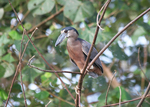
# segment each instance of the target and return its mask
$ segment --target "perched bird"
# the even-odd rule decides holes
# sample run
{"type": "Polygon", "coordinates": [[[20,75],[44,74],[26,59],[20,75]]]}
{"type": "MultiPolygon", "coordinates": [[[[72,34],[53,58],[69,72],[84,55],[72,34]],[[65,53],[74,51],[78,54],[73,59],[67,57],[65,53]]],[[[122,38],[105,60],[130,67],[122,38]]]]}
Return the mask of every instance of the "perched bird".
{"type": "MultiPolygon", "coordinates": [[[[57,46],[66,38],[68,38],[67,43],[67,48],[71,61],[76,65],[77,65],[80,70],[81,73],[84,66],[88,53],[90,49],[91,45],[90,43],[82,39],[78,38],[79,34],[77,30],[75,28],[71,27],[66,27],[61,30],[61,33],[57,40],[55,44],[55,46],[57,46]]],[[[102,65],[101,64],[100,59],[97,59],[94,63],[90,68],[88,71],[88,74],[94,78],[96,78],[101,75],[102,75],[103,71],[102,65]]],[[[93,58],[98,54],[97,50],[93,47],[93,49],[91,53],[90,60],[89,62],[92,61],[93,58]]]]}

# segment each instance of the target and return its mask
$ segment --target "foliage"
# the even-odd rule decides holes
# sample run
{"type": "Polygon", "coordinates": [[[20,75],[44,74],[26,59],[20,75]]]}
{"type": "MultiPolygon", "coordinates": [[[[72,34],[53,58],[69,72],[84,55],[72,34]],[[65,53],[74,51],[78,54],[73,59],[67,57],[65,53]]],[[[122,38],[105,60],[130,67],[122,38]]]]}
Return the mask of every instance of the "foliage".
{"type": "MultiPolygon", "coordinates": [[[[22,19],[23,24],[26,29],[29,30],[33,27],[54,14],[64,7],[64,11],[59,14],[39,27],[32,39],[35,45],[45,58],[55,69],[60,70],[70,69],[70,71],[79,72],[79,71],[69,60],[68,53],[66,50],[66,44],[65,40],[58,48],[54,46],[56,40],[59,35],[62,28],[66,26],[73,26],[79,31],[80,37],[91,43],[95,34],[96,24],[96,17],[99,10],[105,2],[104,0],[58,0],[11,0],[12,5],[18,13],[19,18],[22,19]]],[[[140,46],[140,60],[142,67],[148,78],[150,77],[150,43],[149,45],[150,37],[150,12],[130,26],[117,40],[114,41],[108,49],[101,57],[101,59],[106,66],[112,71],[117,70],[116,80],[121,84],[122,97],[121,100],[123,101],[135,98],[142,95],[147,86],[147,81],[141,81],[145,78],[142,74],[139,66],[138,57],[138,49],[140,46]]],[[[23,58],[22,71],[22,79],[24,84],[27,103],[30,106],[45,106],[50,100],[52,101],[48,106],[59,107],[63,106],[72,107],[74,103],[73,100],[54,73],[47,73],[31,68],[27,64],[28,61],[34,54],[36,57],[32,64],[42,69],[49,69],[49,68],[40,57],[33,47],[31,43],[29,44],[23,58]]],[[[7,0],[1,0],[0,3],[0,106],[3,106],[8,96],[9,89],[19,60],[19,54],[23,33],[23,29],[19,23],[12,9],[7,0]]],[[[128,23],[149,7],[150,1],[148,0],[112,0],[106,12],[101,25],[104,30],[99,32],[95,46],[99,52],[113,36],[128,23]]],[[[94,79],[87,75],[84,80],[81,101],[82,104],[86,106],[90,105],[97,106],[101,106],[105,104],[105,97],[108,84],[108,76],[102,76],[94,79]],[[97,102],[92,104],[96,98],[92,97],[92,101],[87,99],[90,96],[95,94],[98,99],[97,102]]],[[[10,102],[15,106],[24,106],[24,102],[20,79],[20,73],[16,80],[11,93],[10,102]]],[[[59,75],[63,80],[75,98],[75,94],[74,88],[77,84],[79,75],[71,74],[67,75],[63,73],[59,75]]],[[[114,89],[111,87],[108,94],[108,103],[118,103],[120,94],[118,86],[114,89]]],[[[126,104],[122,107],[136,106],[138,102],[136,101],[126,104]]],[[[23,49],[28,40],[25,34],[25,36],[23,42],[23,49]]],[[[149,107],[148,103],[144,102],[143,107],[149,107]]],[[[28,34],[31,35],[32,31],[28,34]]],[[[148,98],[147,101],[150,101],[148,98]]]]}

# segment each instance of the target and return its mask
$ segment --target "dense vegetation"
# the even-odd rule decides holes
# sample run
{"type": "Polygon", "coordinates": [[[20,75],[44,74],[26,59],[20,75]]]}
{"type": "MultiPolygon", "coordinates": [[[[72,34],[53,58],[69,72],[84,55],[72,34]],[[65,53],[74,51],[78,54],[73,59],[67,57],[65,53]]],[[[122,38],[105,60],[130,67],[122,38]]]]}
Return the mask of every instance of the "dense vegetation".
{"type": "MultiPolygon", "coordinates": [[[[120,92],[118,86],[120,85],[122,94],[121,101],[129,100],[142,96],[147,87],[148,83],[140,68],[138,58],[138,53],[142,69],[149,80],[150,74],[150,43],[149,45],[150,37],[150,12],[149,12],[137,21],[118,37],[111,45],[100,57],[104,67],[104,75],[95,79],[92,78],[88,75],[84,78],[82,94],[81,95],[81,104],[87,107],[90,105],[97,107],[105,105],[105,97],[109,82],[115,69],[117,73],[112,83],[108,95],[108,104],[120,102],[119,101],[120,92]],[[138,52],[139,47],[140,51],[138,52]]],[[[97,14],[105,2],[105,0],[11,0],[11,2],[29,35],[31,35],[36,25],[41,24],[33,35],[32,40],[44,57],[55,70],[67,70],[75,72],[79,72],[79,69],[71,63],[66,48],[66,44],[65,40],[59,47],[55,47],[55,42],[60,33],[60,31],[63,27],[72,26],[76,28],[79,33],[79,37],[91,43],[92,43],[96,28],[96,20],[97,14]],[[47,19],[45,23],[41,22],[47,19]],[[52,17],[50,20],[47,18],[52,17]]],[[[60,81],[54,73],[45,72],[30,68],[27,64],[29,59],[35,54],[33,65],[42,69],[50,69],[38,54],[37,52],[30,42],[29,43],[23,58],[21,69],[22,75],[22,79],[24,86],[28,107],[44,106],[51,100],[49,107],[74,107],[74,101],[63,86],[60,81]]],[[[0,106],[4,106],[8,96],[11,83],[15,73],[19,59],[19,54],[23,33],[23,29],[19,23],[8,1],[6,0],[0,0],[0,106]]],[[[132,20],[144,11],[150,7],[150,0],[112,0],[107,9],[104,17],[100,26],[105,30],[99,31],[95,46],[99,52],[113,36],[132,20]]],[[[9,106],[24,106],[24,99],[21,86],[20,74],[18,73],[17,79],[15,81],[10,95],[9,106]]],[[[76,94],[74,90],[77,84],[79,78],[79,74],[69,74],[59,73],[59,75],[75,98],[76,94]]],[[[136,106],[139,100],[122,105],[122,107],[132,107],[136,106]]],[[[143,107],[147,107],[150,106],[150,99],[148,98],[143,102],[143,107]]],[[[23,49],[28,40],[27,36],[25,34],[23,42],[23,49]]]]}

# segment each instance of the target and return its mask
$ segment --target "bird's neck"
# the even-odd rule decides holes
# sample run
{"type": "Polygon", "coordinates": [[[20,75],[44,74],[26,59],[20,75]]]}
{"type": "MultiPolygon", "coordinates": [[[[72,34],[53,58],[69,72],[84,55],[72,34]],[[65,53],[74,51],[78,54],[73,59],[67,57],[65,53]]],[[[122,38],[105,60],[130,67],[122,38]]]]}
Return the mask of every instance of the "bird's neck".
{"type": "Polygon", "coordinates": [[[68,38],[67,43],[67,44],[74,45],[76,44],[77,38],[68,38]]]}

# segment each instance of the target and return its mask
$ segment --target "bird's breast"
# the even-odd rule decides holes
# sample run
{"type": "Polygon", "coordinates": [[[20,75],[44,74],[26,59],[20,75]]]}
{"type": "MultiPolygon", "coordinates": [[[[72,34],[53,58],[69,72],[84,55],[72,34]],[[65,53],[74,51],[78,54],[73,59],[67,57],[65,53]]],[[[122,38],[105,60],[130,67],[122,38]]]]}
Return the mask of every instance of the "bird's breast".
{"type": "Polygon", "coordinates": [[[76,42],[69,44],[71,43],[67,43],[67,48],[70,58],[76,63],[80,70],[83,68],[85,61],[85,57],[82,50],[82,44],[80,42],[76,41],[76,42]]]}

